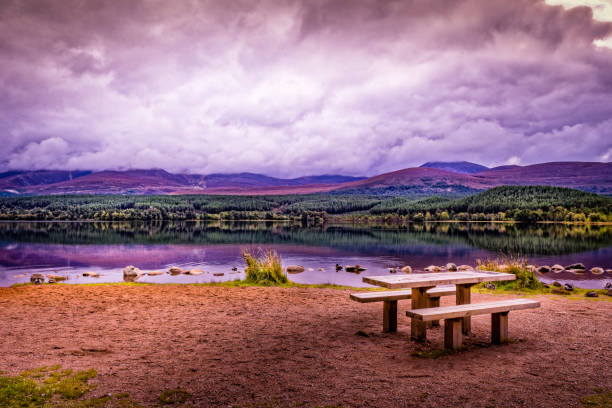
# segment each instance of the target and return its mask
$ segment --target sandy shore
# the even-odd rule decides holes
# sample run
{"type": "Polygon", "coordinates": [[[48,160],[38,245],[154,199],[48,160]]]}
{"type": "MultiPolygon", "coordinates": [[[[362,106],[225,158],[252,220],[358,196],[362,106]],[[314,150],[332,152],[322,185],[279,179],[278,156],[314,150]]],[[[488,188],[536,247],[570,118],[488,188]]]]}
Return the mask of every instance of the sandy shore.
{"type": "MultiPolygon", "coordinates": [[[[181,388],[192,393],[194,406],[304,406],[385,407],[422,406],[519,407],[579,406],[579,398],[593,393],[593,388],[612,389],[612,302],[599,300],[574,300],[540,297],[543,308],[510,313],[509,334],[517,342],[503,346],[489,346],[490,317],[480,316],[473,319],[473,335],[466,339],[467,350],[436,359],[416,357],[414,353],[442,348],[443,328],[430,330],[425,345],[409,341],[410,322],[402,313],[410,304],[400,302],[399,333],[381,334],[381,304],[359,304],[348,300],[348,291],[326,289],[232,288],[178,285],[94,286],[45,285],[0,289],[0,371],[13,375],[30,368],[56,364],[75,369],[95,368],[100,374],[94,381],[99,387],[91,394],[129,392],[134,399],[150,406],[159,394],[170,388],[181,388]],[[371,335],[356,335],[360,330],[371,335]]],[[[473,303],[501,297],[475,294],[473,303]]],[[[446,298],[443,305],[454,301],[446,298]]]]}

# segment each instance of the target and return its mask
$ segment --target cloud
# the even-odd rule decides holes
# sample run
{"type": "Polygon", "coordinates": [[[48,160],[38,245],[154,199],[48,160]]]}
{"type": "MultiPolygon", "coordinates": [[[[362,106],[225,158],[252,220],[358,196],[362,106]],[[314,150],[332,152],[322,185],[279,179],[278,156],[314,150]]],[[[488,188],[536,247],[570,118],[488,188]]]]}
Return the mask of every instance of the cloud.
{"type": "Polygon", "coordinates": [[[612,23],[597,21],[604,0],[592,0],[589,7],[552,6],[538,0],[384,1],[365,0],[199,1],[172,3],[156,0],[82,2],[77,0],[4,0],[0,5],[0,57],[2,61],[0,111],[0,168],[122,169],[131,168],[162,168],[175,172],[203,173],[251,171],[280,176],[331,173],[370,175],[436,160],[471,160],[487,165],[564,160],[604,160],[612,147],[612,49],[595,46],[611,36],[612,23]]]}

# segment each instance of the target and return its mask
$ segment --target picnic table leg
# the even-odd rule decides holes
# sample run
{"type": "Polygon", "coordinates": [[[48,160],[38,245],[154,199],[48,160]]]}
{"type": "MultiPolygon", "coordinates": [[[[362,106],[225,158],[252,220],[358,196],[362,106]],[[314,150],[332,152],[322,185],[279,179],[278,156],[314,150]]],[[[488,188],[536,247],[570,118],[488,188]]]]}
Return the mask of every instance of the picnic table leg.
{"type": "Polygon", "coordinates": [[[393,300],[391,301],[383,301],[383,332],[397,332],[397,308],[398,300],[393,300]]]}
{"type": "MultiPolygon", "coordinates": [[[[440,307],[440,297],[430,297],[430,299],[428,307],[440,307]]],[[[440,324],[439,320],[428,321],[428,328],[431,327],[438,327],[441,325],[440,324]]]]}
{"type": "MultiPolygon", "coordinates": [[[[456,305],[467,304],[471,304],[471,287],[475,284],[456,284],[456,305]]],[[[471,317],[463,317],[462,330],[463,334],[469,334],[471,331],[471,317]]]]}
{"type": "MultiPolygon", "coordinates": [[[[420,287],[418,288],[412,288],[411,304],[412,310],[425,308],[429,307],[429,298],[425,292],[432,287],[420,287]]],[[[411,338],[418,341],[422,341],[426,339],[426,333],[427,323],[421,320],[411,318],[411,338]]]]}
{"type": "Polygon", "coordinates": [[[508,341],[508,312],[502,312],[498,313],[492,313],[492,344],[502,344],[508,341]]]}

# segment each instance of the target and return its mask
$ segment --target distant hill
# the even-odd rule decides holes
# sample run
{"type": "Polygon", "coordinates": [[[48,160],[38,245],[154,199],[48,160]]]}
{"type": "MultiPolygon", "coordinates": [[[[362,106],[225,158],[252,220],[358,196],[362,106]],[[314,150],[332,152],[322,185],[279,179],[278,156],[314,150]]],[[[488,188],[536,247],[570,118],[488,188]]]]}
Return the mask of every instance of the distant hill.
{"type": "Polygon", "coordinates": [[[144,170],[110,171],[93,172],[89,171],[70,172],[66,171],[13,171],[0,174],[0,195],[31,194],[194,194],[208,193],[213,194],[280,194],[307,193],[311,190],[331,189],[337,184],[359,180],[363,178],[338,175],[307,176],[293,179],[282,179],[251,173],[198,175],[170,173],[162,169],[148,169],[144,170]]]}
{"type": "Polygon", "coordinates": [[[388,173],[355,182],[341,184],[333,190],[357,193],[367,193],[401,195],[464,195],[502,185],[542,185],[573,188],[583,191],[607,195],[612,195],[612,163],[586,162],[553,162],[524,166],[503,166],[472,174],[464,174],[427,167],[411,168],[388,173]]]}
{"type": "MultiPolygon", "coordinates": [[[[252,173],[195,175],[191,174],[173,174],[161,169],[92,172],[88,171],[13,171],[0,174],[0,195],[39,194],[206,194],[229,195],[277,195],[317,193],[386,195],[419,197],[437,195],[451,197],[465,196],[503,185],[541,185],[574,188],[578,190],[612,196],[612,163],[586,162],[552,162],[525,166],[502,166],[473,173],[467,173],[432,167],[408,168],[367,178],[332,175],[308,176],[290,179],[278,178],[252,173]]],[[[464,162],[471,166],[476,164],[464,162]]]]}
{"type": "Polygon", "coordinates": [[[475,163],[464,161],[458,161],[456,162],[428,162],[420,166],[422,168],[434,168],[453,172],[457,173],[468,174],[472,174],[487,170],[489,168],[475,163]]]}

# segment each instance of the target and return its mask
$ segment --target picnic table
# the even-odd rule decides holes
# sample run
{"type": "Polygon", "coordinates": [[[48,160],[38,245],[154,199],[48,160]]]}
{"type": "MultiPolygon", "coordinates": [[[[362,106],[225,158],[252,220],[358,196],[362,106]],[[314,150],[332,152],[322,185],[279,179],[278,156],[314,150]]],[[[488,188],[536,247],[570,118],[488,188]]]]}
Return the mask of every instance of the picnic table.
{"type": "MultiPolygon", "coordinates": [[[[406,275],[391,275],[363,277],[363,282],[391,289],[412,289],[411,302],[412,310],[429,308],[432,306],[426,291],[439,285],[456,285],[456,305],[471,304],[471,286],[482,282],[497,281],[508,281],[517,279],[514,274],[488,271],[461,271],[459,272],[431,273],[418,273],[406,275]]],[[[426,336],[427,321],[411,318],[411,337],[416,340],[424,340],[426,336]]],[[[467,335],[471,330],[471,317],[462,317],[462,332],[467,335]]]]}

